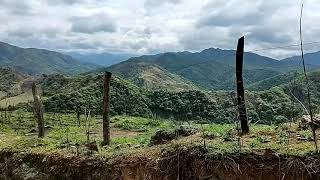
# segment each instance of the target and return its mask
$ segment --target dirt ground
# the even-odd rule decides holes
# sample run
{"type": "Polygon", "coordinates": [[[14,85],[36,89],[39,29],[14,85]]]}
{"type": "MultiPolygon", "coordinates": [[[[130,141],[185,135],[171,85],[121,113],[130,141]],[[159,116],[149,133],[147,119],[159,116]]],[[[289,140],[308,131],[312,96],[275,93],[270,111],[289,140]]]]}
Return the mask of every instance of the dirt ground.
{"type": "Polygon", "coordinates": [[[281,179],[285,180],[304,179],[319,179],[320,175],[320,155],[298,156],[283,156],[275,154],[267,150],[261,153],[218,155],[211,156],[203,147],[179,147],[173,150],[162,149],[162,147],[150,147],[146,153],[137,154],[132,156],[123,156],[106,159],[100,157],[66,156],[55,154],[40,154],[5,151],[0,152],[0,179],[85,179],[128,180],[187,180],[191,179],[222,180],[252,180],[256,179],[267,180],[277,180],[281,179]],[[161,153],[150,155],[149,151],[156,151],[160,149],[161,153]]]}

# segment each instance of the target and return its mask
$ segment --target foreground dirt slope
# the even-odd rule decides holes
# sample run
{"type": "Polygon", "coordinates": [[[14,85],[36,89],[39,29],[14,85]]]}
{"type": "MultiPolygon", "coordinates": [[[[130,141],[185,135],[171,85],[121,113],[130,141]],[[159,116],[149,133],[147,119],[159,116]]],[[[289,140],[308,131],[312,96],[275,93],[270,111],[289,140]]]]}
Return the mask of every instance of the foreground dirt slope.
{"type": "Polygon", "coordinates": [[[179,148],[174,151],[163,151],[159,157],[133,156],[122,156],[109,159],[82,157],[73,156],[69,157],[51,154],[41,154],[27,153],[4,151],[0,152],[0,179],[95,179],[118,180],[175,180],[179,179],[186,180],[192,179],[221,180],[248,180],[252,179],[271,180],[276,180],[281,179],[285,180],[302,179],[320,179],[320,155],[312,155],[305,157],[292,156],[290,157],[280,156],[267,152],[263,154],[241,154],[217,155],[213,156],[209,155],[207,151],[202,148],[196,148],[179,148]]]}

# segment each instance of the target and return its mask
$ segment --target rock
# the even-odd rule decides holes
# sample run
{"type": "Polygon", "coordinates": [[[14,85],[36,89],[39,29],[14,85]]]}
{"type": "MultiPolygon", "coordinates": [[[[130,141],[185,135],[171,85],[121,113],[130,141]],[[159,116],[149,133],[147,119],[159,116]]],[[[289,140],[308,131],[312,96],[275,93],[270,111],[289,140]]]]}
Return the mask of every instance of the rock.
{"type": "Polygon", "coordinates": [[[319,129],[320,127],[320,114],[315,114],[313,118],[313,121],[311,121],[311,116],[309,115],[303,115],[299,122],[299,127],[303,129],[307,129],[305,128],[309,127],[314,130],[319,129]]]}
{"type": "Polygon", "coordinates": [[[160,130],[155,133],[156,134],[152,136],[150,142],[150,146],[161,144],[163,144],[176,138],[181,136],[185,136],[184,137],[192,135],[198,132],[196,129],[186,128],[185,128],[182,126],[180,126],[180,128],[174,131],[172,131],[160,130]]]}
{"type": "Polygon", "coordinates": [[[91,151],[95,151],[98,152],[98,147],[96,141],[95,141],[85,144],[86,148],[91,151]]]}

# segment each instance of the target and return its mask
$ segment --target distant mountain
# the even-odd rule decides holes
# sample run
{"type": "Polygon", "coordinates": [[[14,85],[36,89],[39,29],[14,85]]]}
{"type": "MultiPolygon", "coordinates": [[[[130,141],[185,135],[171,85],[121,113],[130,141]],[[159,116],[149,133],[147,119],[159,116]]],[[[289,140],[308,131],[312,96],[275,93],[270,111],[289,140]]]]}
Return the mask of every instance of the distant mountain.
{"type": "MultiPolygon", "coordinates": [[[[320,50],[319,52],[309,53],[305,54],[304,57],[305,59],[305,63],[309,66],[320,66],[320,50]]],[[[281,60],[281,62],[291,64],[297,65],[301,65],[302,63],[301,56],[294,56],[292,57],[291,57],[281,60]]]]}
{"type": "MultiPolygon", "coordinates": [[[[181,77],[204,89],[211,90],[223,90],[234,89],[235,85],[234,81],[235,61],[235,50],[226,50],[211,48],[196,53],[186,52],[176,52],[178,53],[171,52],[154,55],[143,56],[131,58],[128,60],[112,66],[107,69],[126,78],[136,76],[134,77],[140,76],[141,70],[137,70],[142,67],[136,65],[142,63],[148,63],[160,67],[173,74],[179,75],[181,77]],[[124,73],[130,70],[130,74],[124,73]]],[[[287,71],[287,65],[277,60],[252,53],[245,53],[244,70],[244,76],[246,84],[251,84],[262,80],[271,77],[281,74],[283,71],[287,71]]]]}
{"type": "Polygon", "coordinates": [[[70,55],[74,58],[82,62],[89,63],[91,63],[103,66],[110,66],[119,63],[128,59],[135,56],[136,55],[130,54],[120,54],[102,53],[89,53],[87,54],[73,53],[68,54],[70,55]]]}
{"type": "Polygon", "coordinates": [[[0,42],[0,66],[5,67],[9,67],[17,70],[24,73],[32,75],[39,74],[50,74],[55,73],[72,74],[76,74],[84,72],[89,71],[98,67],[99,66],[87,63],[83,63],[78,61],[74,59],[70,56],[66,55],[56,52],[42,49],[28,48],[22,48],[11,45],[6,43],[0,42]]]}

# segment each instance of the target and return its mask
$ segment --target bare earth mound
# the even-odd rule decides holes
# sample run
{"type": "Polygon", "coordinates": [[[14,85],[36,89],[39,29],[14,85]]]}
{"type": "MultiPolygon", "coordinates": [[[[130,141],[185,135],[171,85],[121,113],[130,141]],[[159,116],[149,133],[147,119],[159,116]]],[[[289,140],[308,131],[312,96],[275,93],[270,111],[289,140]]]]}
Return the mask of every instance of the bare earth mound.
{"type": "Polygon", "coordinates": [[[317,179],[320,175],[320,155],[298,156],[288,156],[276,155],[267,151],[262,154],[240,154],[218,155],[210,155],[207,150],[201,147],[187,148],[183,146],[171,151],[163,151],[158,157],[134,156],[121,156],[110,159],[77,157],[67,157],[59,155],[55,155],[24,153],[5,151],[0,152],[0,179],[81,179],[132,180],[175,180],[180,179],[187,180],[192,179],[223,180],[248,180],[252,179],[271,180],[276,180],[281,179],[285,180],[298,179],[317,179]]]}

